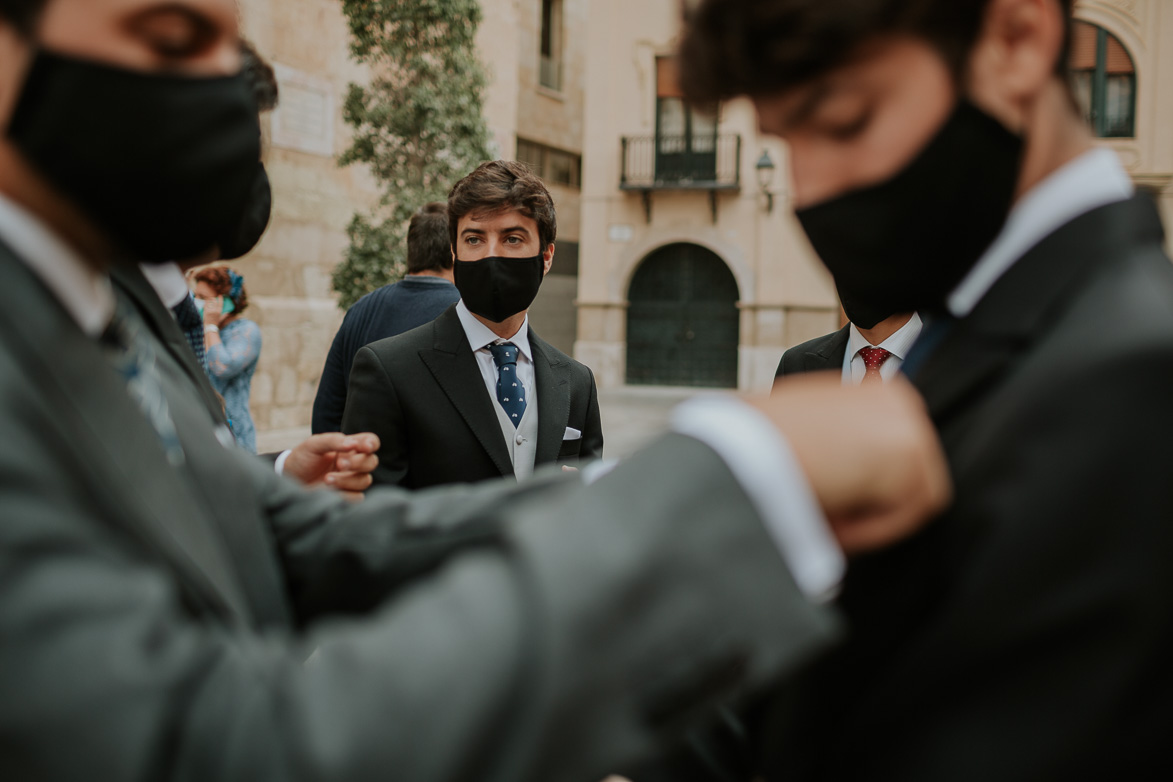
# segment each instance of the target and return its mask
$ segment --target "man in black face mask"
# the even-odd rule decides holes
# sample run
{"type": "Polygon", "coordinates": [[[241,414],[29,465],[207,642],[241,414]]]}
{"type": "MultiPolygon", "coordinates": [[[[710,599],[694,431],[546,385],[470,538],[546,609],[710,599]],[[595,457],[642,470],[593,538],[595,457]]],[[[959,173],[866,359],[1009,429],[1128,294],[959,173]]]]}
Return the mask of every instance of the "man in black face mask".
{"type": "MultiPolygon", "coordinates": [[[[798,383],[779,403],[728,400],[681,417],[677,432],[590,485],[573,472],[412,494],[385,488],[352,505],[333,492],[306,491],[215,435],[213,420],[174,359],[108,282],[113,259],[155,260],[188,257],[212,245],[236,223],[257,157],[256,105],[240,72],[237,8],[229,0],[5,0],[0,3],[0,650],[0,778],[7,780],[382,780],[394,774],[425,782],[465,779],[550,780],[600,779],[619,762],[657,750],[684,718],[770,683],[821,649],[835,634],[835,618],[816,601],[842,573],[842,551],[886,544],[913,530],[949,497],[943,461],[926,417],[908,390],[877,389],[860,414],[788,412],[839,398],[843,389],[798,383]],[[825,440],[826,427],[856,428],[880,421],[847,449],[825,440]],[[737,461],[756,442],[756,458],[737,461]]],[[[341,444],[352,451],[374,450],[376,437],[355,435],[341,444]]]]}
{"type": "Polygon", "coordinates": [[[1168,443],[1173,427],[1173,276],[1154,204],[1137,194],[1112,150],[1097,148],[1070,94],[1065,72],[1071,0],[704,0],[691,4],[682,50],[683,84],[696,101],[751,97],[763,129],[789,142],[796,216],[839,286],[846,308],[860,301],[885,312],[922,311],[928,325],[903,367],[924,397],[945,444],[958,490],[954,508],[905,544],[855,564],[838,601],[855,623],[849,643],[810,675],[805,695],[764,707],[757,728],[762,773],[785,780],[997,780],[1169,778],[1173,772],[1167,741],[1173,689],[1173,596],[1168,443]]]}
{"type": "Polygon", "coordinates": [[[527,311],[553,261],[556,219],[553,201],[544,184],[522,164],[495,160],[483,164],[453,187],[448,204],[455,284],[462,299],[431,323],[365,347],[355,356],[343,422],[343,432],[373,431],[380,438],[379,464],[374,473],[374,482],[414,488],[508,476],[528,477],[536,466],[552,463],[568,465],[601,457],[603,441],[596,388],[592,371],[542,340],[529,325],[527,311]]]}
{"type": "Polygon", "coordinates": [[[918,313],[899,313],[876,320],[862,320],[858,314],[839,330],[792,347],[783,354],[775,375],[775,382],[788,375],[806,372],[829,371],[839,372],[845,385],[861,385],[866,382],[884,381],[897,376],[904,359],[920,334],[922,322],[918,313]]]}

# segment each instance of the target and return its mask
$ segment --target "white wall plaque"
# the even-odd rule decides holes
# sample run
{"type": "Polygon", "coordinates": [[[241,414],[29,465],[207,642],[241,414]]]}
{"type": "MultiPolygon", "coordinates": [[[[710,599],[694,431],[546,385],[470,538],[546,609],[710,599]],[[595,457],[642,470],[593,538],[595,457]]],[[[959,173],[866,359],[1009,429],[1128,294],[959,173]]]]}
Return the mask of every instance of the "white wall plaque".
{"type": "Polygon", "coordinates": [[[276,146],[329,157],[334,157],[335,98],[333,85],[328,81],[280,64],[273,64],[279,87],[279,106],[272,112],[271,125],[272,143],[276,146]]]}
{"type": "Polygon", "coordinates": [[[632,226],[628,224],[611,224],[608,229],[608,237],[611,242],[623,243],[632,241],[634,232],[632,226]]]}

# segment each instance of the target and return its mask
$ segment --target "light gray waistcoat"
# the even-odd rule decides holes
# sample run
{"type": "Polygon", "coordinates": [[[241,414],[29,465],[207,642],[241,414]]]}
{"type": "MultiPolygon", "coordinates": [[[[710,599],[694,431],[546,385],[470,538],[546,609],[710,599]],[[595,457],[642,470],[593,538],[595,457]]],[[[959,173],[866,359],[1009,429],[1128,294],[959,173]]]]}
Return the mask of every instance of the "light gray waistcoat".
{"type": "Polygon", "coordinates": [[[491,399],[518,481],[530,477],[534,471],[535,464],[538,433],[538,422],[537,397],[535,389],[526,389],[527,397],[526,408],[519,425],[515,428],[495,396],[491,399]]]}

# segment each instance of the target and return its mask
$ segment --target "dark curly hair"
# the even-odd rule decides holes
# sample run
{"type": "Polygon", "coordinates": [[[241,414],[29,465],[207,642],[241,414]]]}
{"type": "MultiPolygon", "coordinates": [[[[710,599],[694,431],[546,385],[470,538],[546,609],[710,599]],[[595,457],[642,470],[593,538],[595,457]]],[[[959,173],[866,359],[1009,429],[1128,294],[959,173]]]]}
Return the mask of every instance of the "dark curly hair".
{"type": "Polygon", "coordinates": [[[260,112],[271,111],[277,107],[279,100],[279,88],[274,69],[266,59],[262,57],[251,42],[242,38],[240,42],[240,48],[242,60],[242,70],[252,88],[260,112]]]}
{"type": "Polygon", "coordinates": [[[419,209],[410,220],[407,238],[407,273],[414,274],[427,271],[441,272],[451,269],[453,265],[451,249],[448,240],[448,216],[447,205],[441,202],[430,202],[419,209]]]}
{"type": "Polygon", "coordinates": [[[224,266],[208,266],[194,274],[194,281],[208,284],[216,295],[229,298],[234,304],[234,314],[241,314],[248,306],[248,296],[243,284],[243,277],[234,271],[224,266]]]}
{"type": "MultiPolygon", "coordinates": [[[[919,38],[938,50],[960,83],[969,54],[979,35],[989,0],[701,0],[684,4],[685,33],[680,46],[681,84],[689,100],[700,105],[743,95],[761,97],[781,93],[818,77],[849,61],[865,43],[880,36],[905,34],[919,38]]],[[[1068,20],[1068,37],[1055,68],[1057,76],[1066,74],[1073,0],[1056,0],[1068,20]]]]}
{"type": "Polygon", "coordinates": [[[490,216],[513,209],[536,222],[543,251],[556,240],[557,222],[553,199],[542,181],[524,164],[513,161],[497,160],[483,163],[457,183],[451,190],[448,200],[448,231],[452,247],[456,248],[458,221],[467,214],[490,216]]]}

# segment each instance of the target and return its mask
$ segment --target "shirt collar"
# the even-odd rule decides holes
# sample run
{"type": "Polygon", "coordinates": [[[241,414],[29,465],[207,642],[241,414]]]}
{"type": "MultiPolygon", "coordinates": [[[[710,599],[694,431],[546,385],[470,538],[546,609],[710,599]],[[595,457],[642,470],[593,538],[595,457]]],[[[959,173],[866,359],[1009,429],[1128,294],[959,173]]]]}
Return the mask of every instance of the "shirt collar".
{"type": "Polygon", "coordinates": [[[115,297],[107,275],[92,268],[78,253],[56,234],[39,218],[0,193],[0,235],[25,265],[43,282],[85,334],[93,339],[100,336],[112,319],[115,307],[115,297]]]}
{"type": "MultiPolygon", "coordinates": [[[[892,355],[903,361],[912,345],[920,333],[922,326],[920,315],[914,312],[908,322],[877,346],[886,350],[892,355]]],[[[853,322],[849,327],[848,360],[853,359],[860,349],[873,346],[864,337],[853,322]]]]}
{"type": "Polygon", "coordinates": [[[140,264],[140,270],[165,306],[172,309],[189,296],[190,292],[184,275],[177,263],[165,263],[163,264],[140,264]]]}
{"type": "Polygon", "coordinates": [[[960,319],[969,314],[1003,274],[1040,241],[1073,219],[1093,209],[1130,198],[1134,191],[1134,185],[1121,165],[1115,152],[1107,148],[1097,148],[1078,157],[1051,174],[1022,197],[1012,209],[1003,229],[994,242],[947,299],[947,306],[952,315],[960,319]]]}
{"type": "Polygon", "coordinates": [[[521,355],[532,362],[532,357],[528,335],[528,312],[517,333],[513,336],[506,340],[493,333],[488,327],[474,317],[462,300],[457,303],[456,310],[457,314],[473,352],[480,350],[495,342],[502,341],[508,341],[518,347],[521,355]]]}

